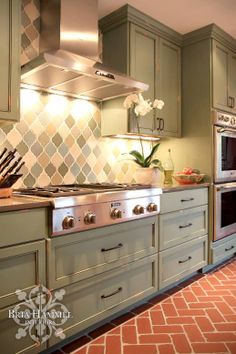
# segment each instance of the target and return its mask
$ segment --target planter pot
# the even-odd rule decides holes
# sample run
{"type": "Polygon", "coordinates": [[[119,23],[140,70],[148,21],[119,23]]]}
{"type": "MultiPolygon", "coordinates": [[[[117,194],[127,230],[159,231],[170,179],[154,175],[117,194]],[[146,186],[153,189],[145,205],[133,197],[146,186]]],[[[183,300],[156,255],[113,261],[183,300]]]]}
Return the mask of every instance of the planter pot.
{"type": "Polygon", "coordinates": [[[159,169],[155,168],[138,168],[135,173],[135,179],[136,183],[143,184],[149,184],[153,185],[160,184],[161,180],[161,172],[159,169]]]}

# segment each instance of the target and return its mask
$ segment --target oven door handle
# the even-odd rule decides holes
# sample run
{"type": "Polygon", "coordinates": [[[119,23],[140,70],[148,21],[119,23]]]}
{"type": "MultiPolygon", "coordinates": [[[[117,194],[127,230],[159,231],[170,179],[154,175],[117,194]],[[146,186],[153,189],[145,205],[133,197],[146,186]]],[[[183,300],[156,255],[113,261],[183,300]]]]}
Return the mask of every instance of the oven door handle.
{"type": "Polygon", "coordinates": [[[225,190],[233,189],[236,188],[236,183],[234,184],[230,183],[230,185],[228,186],[222,186],[216,187],[217,192],[218,191],[225,190]]]}
{"type": "Polygon", "coordinates": [[[225,128],[217,128],[217,133],[219,133],[228,132],[226,131],[236,133],[236,130],[235,129],[225,128]]]}

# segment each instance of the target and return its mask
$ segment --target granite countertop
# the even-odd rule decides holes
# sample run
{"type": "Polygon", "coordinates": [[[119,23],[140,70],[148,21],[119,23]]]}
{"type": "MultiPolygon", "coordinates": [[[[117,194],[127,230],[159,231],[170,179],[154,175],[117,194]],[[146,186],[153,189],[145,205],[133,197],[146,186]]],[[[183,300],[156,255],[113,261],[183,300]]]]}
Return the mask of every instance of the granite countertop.
{"type": "Polygon", "coordinates": [[[0,198],[0,212],[12,211],[17,210],[29,209],[42,207],[46,207],[51,206],[50,201],[38,199],[36,198],[30,197],[15,196],[13,196],[9,198],[0,198]]]}
{"type": "Polygon", "coordinates": [[[163,193],[168,192],[174,191],[178,191],[190,189],[194,189],[206,187],[209,187],[210,183],[206,183],[190,184],[181,185],[177,183],[173,183],[172,185],[167,185],[163,184],[158,186],[161,188],[162,188],[163,193]]]}

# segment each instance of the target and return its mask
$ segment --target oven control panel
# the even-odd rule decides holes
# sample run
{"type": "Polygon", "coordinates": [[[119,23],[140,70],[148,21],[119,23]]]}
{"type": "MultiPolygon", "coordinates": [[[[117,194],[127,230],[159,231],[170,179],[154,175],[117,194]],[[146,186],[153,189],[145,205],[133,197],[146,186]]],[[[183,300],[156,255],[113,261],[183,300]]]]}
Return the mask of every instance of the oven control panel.
{"type": "Polygon", "coordinates": [[[229,127],[234,128],[236,129],[236,116],[235,116],[225,113],[217,111],[213,111],[213,123],[216,125],[225,126],[229,127]]]}
{"type": "Polygon", "coordinates": [[[80,205],[68,208],[56,209],[53,210],[52,221],[52,236],[88,230],[94,228],[106,226],[142,218],[158,214],[160,211],[160,195],[156,196],[137,198],[110,202],[89,204],[87,205],[80,205]]]}

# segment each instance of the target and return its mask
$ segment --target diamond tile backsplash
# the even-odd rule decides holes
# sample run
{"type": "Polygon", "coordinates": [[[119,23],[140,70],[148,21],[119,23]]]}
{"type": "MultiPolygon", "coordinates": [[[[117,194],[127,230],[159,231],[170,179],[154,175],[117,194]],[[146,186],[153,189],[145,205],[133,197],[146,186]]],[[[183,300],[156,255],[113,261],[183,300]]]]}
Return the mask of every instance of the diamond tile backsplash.
{"type": "MultiPolygon", "coordinates": [[[[134,182],[134,174],[137,167],[133,162],[127,160],[127,156],[122,154],[131,150],[140,148],[139,142],[117,139],[101,138],[101,116],[99,107],[96,103],[49,94],[42,94],[33,90],[21,89],[21,118],[19,123],[0,128],[0,152],[5,146],[9,149],[16,148],[19,154],[23,157],[25,164],[21,171],[23,176],[14,186],[14,188],[28,186],[43,186],[50,183],[57,184],[61,183],[88,182],[134,182]]],[[[40,0],[22,0],[22,42],[21,65],[38,55],[39,51],[40,17],[40,0]]],[[[146,148],[150,147],[146,144],[146,148]]]]}

